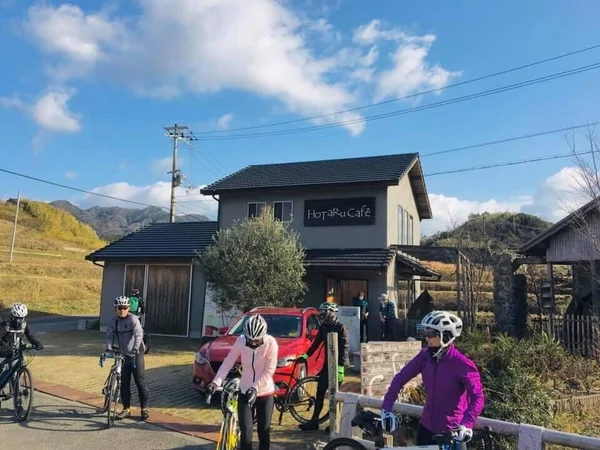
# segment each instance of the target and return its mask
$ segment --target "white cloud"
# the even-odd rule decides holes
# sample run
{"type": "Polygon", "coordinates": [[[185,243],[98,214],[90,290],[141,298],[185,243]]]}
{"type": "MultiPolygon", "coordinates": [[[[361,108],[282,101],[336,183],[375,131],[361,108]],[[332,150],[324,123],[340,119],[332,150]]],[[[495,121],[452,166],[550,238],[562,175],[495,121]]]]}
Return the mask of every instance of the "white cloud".
{"type": "Polygon", "coordinates": [[[81,130],[80,117],[69,110],[67,103],[75,93],[75,89],[69,89],[58,87],[52,87],[33,104],[31,108],[31,113],[34,120],[39,126],[50,131],[69,133],[74,133],[81,130]]]}
{"type": "Polygon", "coordinates": [[[172,157],[167,157],[152,161],[151,165],[151,169],[154,174],[159,175],[163,175],[167,173],[172,170],[172,157]]]}
{"type": "Polygon", "coordinates": [[[229,129],[234,116],[233,113],[227,113],[219,118],[216,122],[216,129],[219,130],[225,130],[229,129]]]}
{"type": "Polygon", "coordinates": [[[397,45],[396,49],[389,55],[393,64],[391,68],[376,75],[376,91],[375,100],[379,101],[387,97],[401,97],[421,91],[442,88],[461,75],[462,71],[450,71],[437,64],[431,66],[426,60],[431,47],[436,40],[436,36],[432,34],[427,34],[420,36],[408,32],[400,28],[383,28],[380,20],[375,19],[368,23],[357,27],[354,31],[353,41],[361,45],[373,45],[372,49],[378,49],[374,44],[383,41],[394,41],[397,45]]]}
{"type": "Polygon", "coordinates": [[[64,174],[65,178],[73,179],[78,177],[78,173],[72,171],[68,171],[64,174]]]}
{"type": "MultiPolygon", "coordinates": [[[[95,66],[101,67],[140,94],[170,97],[190,92],[207,93],[227,88],[244,90],[279,99],[290,111],[304,115],[316,115],[350,107],[356,99],[342,84],[327,81],[328,64],[314,55],[308,47],[302,33],[305,22],[276,0],[214,0],[206,3],[193,0],[168,1],[158,0],[141,0],[141,15],[127,19],[110,19],[106,13],[87,13],[73,4],[56,7],[44,5],[34,6],[29,9],[27,28],[43,51],[59,58],[59,67],[52,70],[61,77],[78,76],[95,66]]],[[[348,125],[348,129],[354,133],[360,132],[362,127],[348,125]]],[[[360,117],[355,113],[347,113],[343,119],[354,119],[360,117]]],[[[325,22],[317,22],[318,28],[327,29],[325,22]]]]}
{"type": "MultiPolygon", "coordinates": [[[[169,208],[171,187],[170,182],[160,181],[153,184],[144,186],[135,186],[123,181],[92,189],[91,192],[154,206],[169,208]]],[[[216,221],[218,203],[210,197],[198,195],[198,191],[187,193],[185,189],[179,187],[175,189],[177,199],[176,214],[202,214],[216,221]]],[[[72,201],[83,209],[94,206],[116,206],[132,208],[144,208],[145,206],[133,204],[89,194],[85,194],[81,197],[72,201]]]]}
{"type": "Polygon", "coordinates": [[[434,219],[422,221],[422,234],[429,235],[439,231],[445,231],[466,220],[471,213],[521,212],[536,215],[551,222],[556,222],[591,200],[590,191],[584,188],[585,179],[580,168],[570,166],[564,168],[548,177],[531,195],[526,195],[506,200],[491,199],[482,201],[478,201],[449,197],[443,194],[429,194],[430,202],[434,219]]]}

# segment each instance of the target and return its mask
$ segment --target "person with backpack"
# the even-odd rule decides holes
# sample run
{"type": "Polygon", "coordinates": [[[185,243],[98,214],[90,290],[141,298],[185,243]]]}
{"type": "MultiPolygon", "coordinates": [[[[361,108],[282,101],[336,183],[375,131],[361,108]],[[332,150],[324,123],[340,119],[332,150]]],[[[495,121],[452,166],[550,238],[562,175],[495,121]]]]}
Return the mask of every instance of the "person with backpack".
{"type": "MultiPolygon", "coordinates": [[[[322,345],[326,346],[328,333],[334,332],[338,334],[338,359],[337,363],[338,379],[339,386],[344,381],[345,366],[349,364],[349,340],[347,327],[338,320],[337,316],[338,308],[336,304],[331,302],[324,302],[319,306],[321,324],[318,330],[317,336],[308,350],[298,358],[298,362],[304,362],[322,345]]],[[[318,421],[324,405],[324,399],[329,386],[329,377],[328,368],[327,351],[325,351],[325,360],[322,368],[318,375],[319,378],[314,408],[312,418],[307,422],[298,426],[303,431],[315,430],[319,429],[318,421]]]]}

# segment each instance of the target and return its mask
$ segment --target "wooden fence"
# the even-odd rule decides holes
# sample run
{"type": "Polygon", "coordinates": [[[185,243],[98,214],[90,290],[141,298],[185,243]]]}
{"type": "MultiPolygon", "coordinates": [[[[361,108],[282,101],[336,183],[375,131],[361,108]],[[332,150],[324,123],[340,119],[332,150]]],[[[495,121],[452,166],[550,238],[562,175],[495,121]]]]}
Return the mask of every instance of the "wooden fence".
{"type": "Polygon", "coordinates": [[[565,350],[573,354],[594,358],[600,358],[600,318],[596,316],[586,315],[566,315],[564,316],[547,316],[532,318],[532,324],[534,333],[545,332],[552,336],[561,342],[565,350]]]}

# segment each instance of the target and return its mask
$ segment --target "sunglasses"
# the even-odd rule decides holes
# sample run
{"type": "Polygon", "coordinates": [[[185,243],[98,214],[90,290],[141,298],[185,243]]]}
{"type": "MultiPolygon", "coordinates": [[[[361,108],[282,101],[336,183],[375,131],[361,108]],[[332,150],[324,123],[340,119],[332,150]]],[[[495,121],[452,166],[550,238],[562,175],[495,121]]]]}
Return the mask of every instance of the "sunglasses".
{"type": "Polygon", "coordinates": [[[129,306],[117,306],[117,309],[120,310],[125,310],[129,309],[129,306]]]}
{"type": "Polygon", "coordinates": [[[433,338],[440,337],[440,335],[439,331],[432,329],[427,328],[423,329],[419,329],[418,332],[418,337],[423,338],[433,338]]]}

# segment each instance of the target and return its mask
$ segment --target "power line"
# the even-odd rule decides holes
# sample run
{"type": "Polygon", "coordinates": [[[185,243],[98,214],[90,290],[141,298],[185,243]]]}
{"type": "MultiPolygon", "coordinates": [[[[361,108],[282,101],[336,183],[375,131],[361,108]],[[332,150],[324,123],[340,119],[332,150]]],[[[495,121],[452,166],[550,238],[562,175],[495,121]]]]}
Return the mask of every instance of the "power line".
{"type": "Polygon", "coordinates": [[[232,135],[230,136],[209,137],[205,138],[195,138],[198,140],[228,140],[260,137],[277,136],[338,127],[372,121],[416,112],[426,110],[488,96],[562,78],[591,70],[600,68],[600,62],[541,77],[488,90],[455,98],[419,106],[361,118],[324,125],[318,125],[307,127],[275,131],[232,135]]]}
{"type": "Polygon", "coordinates": [[[154,207],[163,209],[168,210],[169,208],[134,201],[120,198],[108,195],[98,193],[77,188],[46,180],[27,175],[21,173],[15,172],[0,168],[0,172],[2,172],[16,176],[36,181],[55,186],[75,191],[105,198],[148,207],[154,207]]]}
{"type": "Polygon", "coordinates": [[[465,150],[487,146],[510,142],[525,139],[531,138],[567,131],[599,125],[600,121],[589,123],[556,129],[534,133],[492,141],[470,145],[444,150],[432,152],[424,153],[419,156],[425,157],[455,152],[465,150]]]}
{"type": "MultiPolygon", "coordinates": [[[[513,161],[506,162],[465,168],[436,172],[428,174],[425,174],[425,177],[429,177],[441,175],[458,173],[481,170],[500,167],[518,165],[542,161],[558,159],[572,157],[573,155],[571,152],[566,154],[560,154],[547,156],[543,156],[530,159],[513,161]]],[[[595,151],[589,151],[585,152],[576,153],[579,155],[585,155],[593,153],[595,151]]]]}
{"type": "Polygon", "coordinates": [[[570,52],[553,57],[486,75],[443,87],[419,92],[405,96],[344,110],[306,118],[278,122],[267,124],[223,130],[215,130],[199,132],[199,134],[205,134],[228,133],[238,131],[242,131],[290,124],[308,121],[356,111],[382,105],[409,99],[428,94],[433,93],[498,76],[549,62],[595,49],[600,47],[600,44],[570,52]]]}

